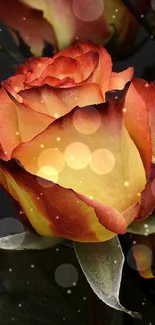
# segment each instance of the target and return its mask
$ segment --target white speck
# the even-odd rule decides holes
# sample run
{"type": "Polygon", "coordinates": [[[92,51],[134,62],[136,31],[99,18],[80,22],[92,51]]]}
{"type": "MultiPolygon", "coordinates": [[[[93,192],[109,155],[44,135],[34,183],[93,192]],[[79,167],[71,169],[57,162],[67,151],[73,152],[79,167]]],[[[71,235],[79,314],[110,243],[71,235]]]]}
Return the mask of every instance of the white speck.
{"type": "Polygon", "coordinates": [[[9,268],[9,272],[12,272],[12,268],[9,268]]]}
{"type": "Polygon", "coordinates": [[[36,266],[32,264],[31,267],[32,268],[34,268],[36,266]]]}
{"type": "Polygon", "coordinates": [[[79,308],[77,312],[80,313],[81,311],[79,308]]]}
{"type": "Polygon", "coordinates": [[[133,244],[136,244],[136,241],[133,241],[133,244]]]}
{"type": "Polygon", "coordinates": [[[23,20],[26,20],[25,16],[24,18],[23,16],[23,20]]]}
{"type": "Polygon", "coordinates": [[[56,219],[59,219],[59,216],[56,216],[56,219]]]}
{"type": "Polygon", "coordinates": [[[18,303],[18,307],[22,307],[22,306],[21,302],[19,305],[18,303]]]}
{"type": "Polygon", "coordinates": [[[84,297],[83,296],[83,300],[86,300],[88,298],[84,297]]]}
{"type": "Polygon", "coordinates": [[[114,20],[116,16],[114,15],[112,17],[114,20]]]}
{"type": "Polygon", "coordinates": [[[142,305],[145,305],[145,302],[142,302],[142,305]]]}
{"type": "Polygon", "coordinates": [[[56,248],[57,253],[59,250],[59,248],[56,248]]]}
{"type": "Polygon", "coordinates": [[[117,264],[117,261],[115,259],[114,264],[117,264]]]}
{"type": "Polygon", "coordinates": [[[73,292],[71,290],[67,290],[67,294],[71,294],[73,292]]]}
{"type": "Polygon", "coordinates": [[[144,224],[144,228],[148,228],[148,225],[146,224],[144,224]]]}

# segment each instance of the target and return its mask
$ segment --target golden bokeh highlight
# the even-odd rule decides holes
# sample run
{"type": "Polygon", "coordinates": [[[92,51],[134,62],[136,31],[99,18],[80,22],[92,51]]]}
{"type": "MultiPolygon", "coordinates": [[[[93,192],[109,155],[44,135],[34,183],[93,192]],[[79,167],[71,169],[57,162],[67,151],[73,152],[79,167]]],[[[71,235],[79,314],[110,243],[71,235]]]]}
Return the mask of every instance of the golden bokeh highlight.
{"type": "Polygon", "coordinates": [[[86,107],[77,109],[73,116],[73,124],[77,131],[78,131],[83,134],[91,134],[97,131],[101,124],[101,117],[97,109],[92,106],[90,106],[86,107]]]}
{"type": "Polygon", "coordinates": [[[113,169],[115,165],[115,158],[114,156],[109,150],[105,149],[97,149],[92,153],[90,163],[89,163],[92,170],[97,174],[101,175],[105,175],[111,172],[113,169]]]}
{"type": "Polygon", "coordinates": [[[38,176],[37,179],[38,183],[43,187],[48,188],[50,188],[55,185],[58,181],[58,171],[56,169],[51,166],[44,166],[42,167],[38,170],[37,175],[38,176]],[[48,182],[49,181],[51,182],[48,182]]]}
{"type": "Polygon", "coordinates": [[[41,153],[38,158],[38,167],[41,168],[45,166],[49,166],[55,170],[57,171],[57,173],[61,172],[63,169],[65,164],[65,160],[64,155],[57,149],[59,148],[50,148],[41,152],[41,153]]]}
{"type": "Polygon", "coordinates": [[[84,169],[88,164],[90,160],[91,154],[91,153],[88,147],[84,144],[80,142],[74,142],[67,146],[67,147],[64,154],[66,163],[70,168],[78,170],[84,169]]]}
{"type": "Polygon", "coordinates": [[[104,1],[102,0],[74,0],[73,3],[73,12],[75,16],[79,19],[83,21],[88,21],[88,22],[97,20],[102,14],[104,10],[104,1]]]}

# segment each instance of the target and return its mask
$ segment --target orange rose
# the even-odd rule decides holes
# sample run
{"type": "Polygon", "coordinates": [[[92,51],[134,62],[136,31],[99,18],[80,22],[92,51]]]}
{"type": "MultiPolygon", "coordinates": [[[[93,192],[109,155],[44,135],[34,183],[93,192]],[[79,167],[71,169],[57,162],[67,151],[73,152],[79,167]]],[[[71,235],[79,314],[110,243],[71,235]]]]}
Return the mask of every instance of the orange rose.
{"type": "Polygon", "coordinates": [[[61,237],[83,242],[99,242],[108,240],[116,235],[125,233],[129,224],[137,217],[144,218],[151,212],[155,205],[154,199],[151,195],[151,182],[153,178],[153,167],[150,163],[152,154],[151,144],[154,152],[153,131],[150,138],[150,126],[153,130],[154,122],[154,113],[151,108],[153,87],[146,87],[146,82],[136,80],[130,85],[126,82],[131,81],[134,69],[130,68],[120,73],[112,73],[112,63],[109,54],[99,45],[89,42],[82,42],[63,51],[52,58],[32,58],[18,68],[16,75],[3,82],[0,91],[0,128],[1,140],[0,183],[20,205],[31,224],[39,235],[61,237]],[[148,203],[145,197],[149,198],[148,203]]]}
{"type": "MultiPolygon", "coordinates": [[[[24,40],[26,44],[30,45],[33,55],[41,55],[45,41],[53,44],[55,51],[59,51],[80,40],[87,39],[94,41],[102,45],[106,44],[112,40],[111,49],[114,55],[118,54],[121,55],[127,54],[133,50],[133,45],[136,38],[139,27],[139,24],[137,20],[127,7],[123,3],[123,1],[119,0],[58,0],[54,1],[50,0],[7,0],[3,1],[0,1],[0,18],[9,28],[19,32],[20,35],[24,40]],[[125,18],[125,25],[124,22],[124,16],[125,18]]],[[[150,5],[150,1],[146,0],[141,1],[135,0],[134,3],[135,9],[137,9],[140,15],[146,13],[150,5]]]]}

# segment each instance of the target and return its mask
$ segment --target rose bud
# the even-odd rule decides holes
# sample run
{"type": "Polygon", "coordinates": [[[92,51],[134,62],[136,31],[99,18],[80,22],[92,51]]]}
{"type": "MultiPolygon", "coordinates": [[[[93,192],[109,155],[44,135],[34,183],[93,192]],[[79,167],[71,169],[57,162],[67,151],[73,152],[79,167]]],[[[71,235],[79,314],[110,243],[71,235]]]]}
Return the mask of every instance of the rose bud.
{"type": "MultiPolygon", "coordinates": [[[[20,33],[26,43],[30,45],[34,54],[43,49],[43,40],[53,44],[55,51],[59,51],[80,40],[87,39],[97,42],[102,45],[108,44],[110,50],[113,55],[124,55],[129,54],[134,50],[133,45],[137,35],[140,25],[138,21],[134,16],[130,9],[120,0],[59,0],[55,1],[45,0],[8,0],[0,2],[0,19],[7,25],[20,33]]],[[[134,8],[140,17],[146,13],[150,5],[149,0],[136,0],[134,3],[134,8]]]]}

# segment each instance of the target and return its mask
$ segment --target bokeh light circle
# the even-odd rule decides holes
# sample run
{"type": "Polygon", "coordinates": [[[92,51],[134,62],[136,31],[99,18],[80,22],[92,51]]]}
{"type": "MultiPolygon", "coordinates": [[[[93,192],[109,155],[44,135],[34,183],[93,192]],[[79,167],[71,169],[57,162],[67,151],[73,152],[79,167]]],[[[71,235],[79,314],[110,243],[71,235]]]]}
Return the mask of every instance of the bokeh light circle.
{"type": "Polygon", "coordinates": [[[84,144],[80,142],[74,142],[67,146],[66,150],[65,151],[65,157],[66,163],[70,168],[78,170],[83,169],[87,166],[89,162],[91,157],[91,153],[87,145],[84,144]]]}
{"type": "Polygon", "coordinates": [[[73,124],[74,126],[77,130],[78,131],[83,134],[91,134],[97,131],[101,124],[101,119],[100,115],[98,111],[95,107],[91,106],[86,107],[77,109],[73,116],[73,124]]]}
{"type": "Polygon", "coordinates": [[[57,172],[61,172],[63,170],[65,163],[64,155],[57,149],[59,148],[48,148],[50,149],[43,150],[40,154],[38,158],[38,166],[41,168],[45,166],[50,166],[56,170],[57,172]]]}
{"type": "Polygon", "coordinates": [[[17,234],[20,234],[20,236],[17,244],[17,242],[12,243],[13,248],[11,249],[16,248],[22,244],[24,240],[25,236],[25,229],[23,225],[19,220],[9,217],[0,220],[0,238],[1,238],[17,234]]]}
{"type": "Polygon", "coordinates": [[[37,173],[37,180],[40,185],[45,188],[50,188],[54,186],[56,182],[57,183],[58,182],[58,178],[59,178],[57,170],[55,169],[51,166],[44,166],[40,168],[37,173]]]}
{"type": "Polygon", "coordinates": [[[104,1],[102,0],[74,0],[73,3],[73,12],[76,17],[81,20],[87,22],[89,22],[97,20],[102,14],[104,10],[104,1]]]}
{"type": "Polygon", "coordinates": [[[127,262],[132,269],[136,270],[143,271],[147,269],[151,266],[153,258],[151,250],[147,246],[138,244],[136,245],[134,245],[129,251],[127,255],[127,262]],[[136,258],[136,262],[135,264],[135,260],[136,258]]]}
{"type": "Polygon", "coordinates": [[[73,265],[69,264],[63,264],[59,266],[58,266],[55,272],[55,280],[58,284],[60,286],[66,288],[73,286],[77,281],[78,279],[78,274],[77,270],[73,265]]]}
{"type": "Polygon", "coordinates": [[[89,163],[92,170],[96,173],[101,175],[105,175],[111,172],[113,169],[115,165],[115,158],[114,156],[109,150],[105,149],[97,149],[92,153],[90,163],[89,163]]]}

